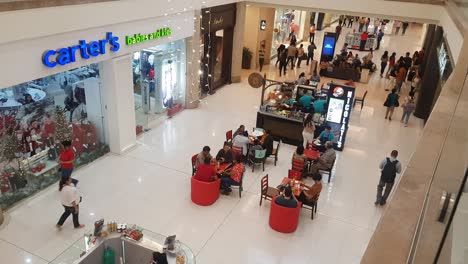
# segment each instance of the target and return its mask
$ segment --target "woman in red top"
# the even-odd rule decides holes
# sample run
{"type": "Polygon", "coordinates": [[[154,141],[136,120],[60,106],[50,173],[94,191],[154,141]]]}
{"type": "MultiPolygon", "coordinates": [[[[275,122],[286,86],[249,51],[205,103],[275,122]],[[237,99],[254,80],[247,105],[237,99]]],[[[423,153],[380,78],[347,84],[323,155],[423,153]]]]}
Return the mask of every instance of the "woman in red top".
{"type": "Polygon", "coordinates": [[[360,50],[360,51],[364,51],[365,47],[368,37],[368,32],[366,31],[361,34],[360,50]]]}
{"type": "Polygon", "coordinates": [[[241,156],[236,156],[236,160],[233,167],[231,169],[226,171],[224,177],[221,178],[221,189],[223,190],[222,194],[227,195],[232,191],[231,186],[234,185],[239,186],[241,182],[243,173],[244,173],[245,169],[244,165],[241,161],[241,156]]]}
{"type": "MultiPolygon", "coordinates": [[[[63,148],[62,152],[60,154],[59,160],[62,177],[63,179],[70,178],[72,174],[74,166],[75,155],[71,147],[71,142],[68,140],[62,142],[63,148]]],[[[78,180],[74,179],[72,179],[72,183],[76,186],[78,182],[78,180]]]]}

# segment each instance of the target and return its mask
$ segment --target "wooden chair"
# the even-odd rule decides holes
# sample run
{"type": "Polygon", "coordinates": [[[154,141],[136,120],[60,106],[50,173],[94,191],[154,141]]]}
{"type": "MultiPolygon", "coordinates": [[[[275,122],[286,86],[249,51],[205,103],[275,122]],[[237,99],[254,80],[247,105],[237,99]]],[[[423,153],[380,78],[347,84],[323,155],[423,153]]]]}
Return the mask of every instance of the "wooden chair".
{"type": "Polygon", "coordinates": [[[279,141],[276,148],[273,148],[272,153],[268,158],[274,158],[274,164],[276,167],[276,164],[278,160],[278,155],[281,143],[281,140],[279,140],[279,141]]]}
{"type": "Polygon", "coordinates": [[[305,164],[304,160],[300,159],[293,159],[292,162],[292,170],[298,171],[303,173],[305,164]]]}
{"type": "Polygon", "coordinates": [[[319,170],[319,172],[328,174],[328,183],[330,183],[330,180],[332,175],[332,171],[335,164],[336,159],[334,160],[333,160],[332,164],[330,168],[331,169],[325,170],[319,170]]]}
{"type": "Polygon", "coordinates": [[[290,179],[301,180],[302,173],[298,171],[294,170],[288,170],[288,178],[290,179]]]}
{"type": "Polygon", "coordinates": [[[263,172],[265,168],[266,152],[267,150],[265,149],[263,150],[256,150],[255,149],[253,158],[251,155],[249,158],[249,160],[252,165],[252,172],[254,172],[255,165],[263,165],[263,172]]]}
{"type": "Polygon", "coordinates": [[[232,146],[231,150],[233,155],[233,158],[235,161],[238,156],[242,156],[243,154],[243,149],[242,147],[232,146]]]}
{"type": "Polygon", "coordinates": [[[198,159],[198,154],[194,154],[196,155],[193,155],[191,159],[192,169],[192,176],[195,175],[196,171],[196,166],[195,168],[197,157],[198,159]]]}
{"type": "Polygon", "coordinates": [[[270,187],[268,184],[268,174],[261,178],[261,192],[260,201],[259,205],[261,206],[262,205],[262,201],[263,199],[272,201],[271,200],[278,195],[279,195],[279,190],[273,187],[270,187]]]}
{"type": "Polygon", "coordinates": [[[354,100],[353,107],[354,108],[356,104],[356,103],[360,103],[361,105],[361,112],[364,104],[364,101],[368,92],[367,90],[366,90],[363,96],[364,97],[358,97],[356,96],[354,100]]]}
{"type": "Polygon", "coordinates": [[[315,202],[305,203],[302,204],[302,208],[304,208],[308,210],[311,210],[311,217],[312,221],[314,217],[314,212],[317,213],[318,197],[317,195],[317,200],[315,202]]]}
{"type": "Polygon", "coordinates": [[[232,142],[233,138],[233,134],[232,130],[230,130],[226,132],[226,141],[228,142],[232,142]]]}

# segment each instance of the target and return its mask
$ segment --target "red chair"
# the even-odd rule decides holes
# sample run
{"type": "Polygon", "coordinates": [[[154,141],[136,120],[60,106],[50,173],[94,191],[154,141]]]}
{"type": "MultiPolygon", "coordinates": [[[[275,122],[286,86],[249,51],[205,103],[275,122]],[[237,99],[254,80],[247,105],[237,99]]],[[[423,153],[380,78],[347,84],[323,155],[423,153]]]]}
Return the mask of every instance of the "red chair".
{"type": "Polygon", "coordinates": [[[288,173],[288,178],[290,179],[301,180],[302,173],[298,171],[294,170],[289,170],[288,173]]]}
{"type": "Polygon", "coordinates": [[[207,206],[213,204],[219,197],[221,180],[220,179],[210,182],[197,181],[193,176],[191,179],[191,201],[198,205],[207,206]]]}
{"type": "Polygon", "coordinates": [[[197,157],[198,159],[198,154],[194,154],[196,155],[193,155],[191,159],[192,169],[192,176],[195,175],[196,171],[196,166],[195,168],[197,157]]]}
{"type": "Polygon", "coordinates": [[[305,163],[304,160],[300,159],[293,159],[292,162],[292,170],[298,171],[299,172],[303,172],[304,170],[305,163]]]}
{"type": "Polygon", "coordinates": [[[232,142],[233,137],[233,133],[232,130],[230,130],[226,132],[226,141],[231,142],[232,142]]]}
{"type": "Polygon", "coordinates": [[[299,217],[302,204],[299,201],[296,208],[289,208],[276,204],[276,196],[271,203],[271,206],[269,220],[269,224],[271,228],[279,232],[286,233],[291,233],[295,231],[298,225],[299,221],[299,217]]]}

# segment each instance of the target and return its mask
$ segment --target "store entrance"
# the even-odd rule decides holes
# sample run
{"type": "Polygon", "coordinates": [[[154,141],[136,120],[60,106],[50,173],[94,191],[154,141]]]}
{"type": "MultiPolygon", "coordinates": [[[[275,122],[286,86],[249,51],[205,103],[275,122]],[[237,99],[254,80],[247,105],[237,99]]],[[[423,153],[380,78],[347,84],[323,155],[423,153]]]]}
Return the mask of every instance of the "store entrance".
{"type": "Polygon", "coordinates": [[[136,121],[137,127],[137,133],[147,129],[159,121],[163,120],[169,109],[182,108],[185,102],[185,71],[185,39],[148,48],[142,50],[134,53],[132,66],[133,68],[133,77],[136,121]]]}

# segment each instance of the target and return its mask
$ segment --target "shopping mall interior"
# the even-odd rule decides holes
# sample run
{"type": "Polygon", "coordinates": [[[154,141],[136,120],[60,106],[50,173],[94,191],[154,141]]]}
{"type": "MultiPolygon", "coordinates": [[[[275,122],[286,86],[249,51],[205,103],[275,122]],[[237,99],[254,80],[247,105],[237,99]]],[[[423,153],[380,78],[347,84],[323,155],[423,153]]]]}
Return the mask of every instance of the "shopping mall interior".
{"type": "Polygon", "coordinates": [[[0,0],[0,25],[0,35],[0,71],[0,264],[169,263],[185,264],[276,263],[332,264],[468,263],[468,81],[467,1],[461,0],[337,0],[331,1],[237,0],[108,0],[32,1],[0,0]]]}

